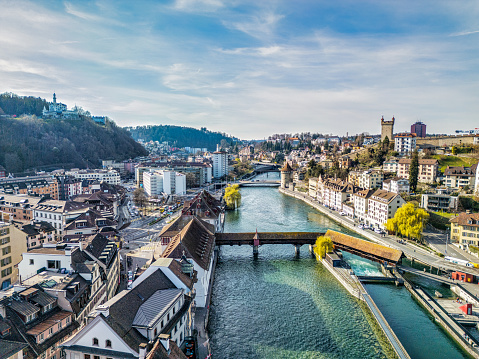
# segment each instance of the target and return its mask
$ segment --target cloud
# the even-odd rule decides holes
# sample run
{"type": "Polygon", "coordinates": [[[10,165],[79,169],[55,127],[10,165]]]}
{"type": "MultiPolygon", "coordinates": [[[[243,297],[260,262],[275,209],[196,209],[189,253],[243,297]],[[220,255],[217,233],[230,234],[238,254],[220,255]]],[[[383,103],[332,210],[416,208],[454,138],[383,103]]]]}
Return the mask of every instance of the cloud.
{"type": "Polygon", "coordinates": [[[466,31],[454,33],[449,36],[455,36],[453,37],[459,36],[463,36],[479,33],[479,30],[474,30],[476,31],[466,31]]]}
{"type": "Polygon", "coordinates": [[[260,11],[259,13],[252,15],[247,16],[241,21],[224,20],[223,23],[226,27],[240,31],[252,37],[259,39],[271,38],[274,34],[274,32],[280,20],[284,18],[284,15],[279,14],[269,11],[260,11]]]}

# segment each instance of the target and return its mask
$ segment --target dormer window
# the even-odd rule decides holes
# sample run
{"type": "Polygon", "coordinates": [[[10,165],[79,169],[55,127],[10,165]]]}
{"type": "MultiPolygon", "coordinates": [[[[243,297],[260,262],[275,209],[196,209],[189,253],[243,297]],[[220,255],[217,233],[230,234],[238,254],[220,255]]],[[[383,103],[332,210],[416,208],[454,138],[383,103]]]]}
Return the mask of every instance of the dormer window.
{"type": "Polygon", "coordinates": [[[97,338],[93,338],[92,343],[93,346],[99,346],[99,342],[97,338]]]}

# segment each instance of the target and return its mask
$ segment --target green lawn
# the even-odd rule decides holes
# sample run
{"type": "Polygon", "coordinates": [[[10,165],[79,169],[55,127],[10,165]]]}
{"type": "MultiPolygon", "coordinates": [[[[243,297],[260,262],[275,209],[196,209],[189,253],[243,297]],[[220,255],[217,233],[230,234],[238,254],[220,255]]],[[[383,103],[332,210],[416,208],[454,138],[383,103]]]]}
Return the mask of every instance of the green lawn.
{"type": "Polygon", "coordinates": [[[477,163],[477,159],[468,157],[447,156],[443,155],[434,155],[433,158],[437,159],[439,162],[440,171],[443,172],[447,166],[462,166],[469,167],[474,164],[477,163]]]}
{"type": "Polygon", "coordinates": [[[432,212],[438,215],[449,219],[449,218],[454,217],[457,215],[453,213],[441,212],[432,212]]]}

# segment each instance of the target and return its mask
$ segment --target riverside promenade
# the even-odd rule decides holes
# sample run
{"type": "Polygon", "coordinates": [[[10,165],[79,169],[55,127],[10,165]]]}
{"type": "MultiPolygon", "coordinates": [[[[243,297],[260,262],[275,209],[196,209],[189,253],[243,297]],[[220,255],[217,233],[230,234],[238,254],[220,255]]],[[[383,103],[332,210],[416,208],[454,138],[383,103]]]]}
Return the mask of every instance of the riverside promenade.
{"type": "Polygon", "coordinates": [[[413,260],[444,271],[459,271],[468,273],[479,276],[479,269],[462,266],[449,262],[437,255],[434,251],[425,249],[410,242],[403,244],[399,243],[400,238],[392,235],[388,235],[382,236],[372,231],[358,228],[353,220],[345,216],[341,216],[335,211],[327,208],[321,204],[315,199],[304,193],[287,189],[279,188],[279,192],[292,197],[299,199],[313,207],[344,227],[372,241],[388,247],[401,250],[408,258],[413,260]]]}

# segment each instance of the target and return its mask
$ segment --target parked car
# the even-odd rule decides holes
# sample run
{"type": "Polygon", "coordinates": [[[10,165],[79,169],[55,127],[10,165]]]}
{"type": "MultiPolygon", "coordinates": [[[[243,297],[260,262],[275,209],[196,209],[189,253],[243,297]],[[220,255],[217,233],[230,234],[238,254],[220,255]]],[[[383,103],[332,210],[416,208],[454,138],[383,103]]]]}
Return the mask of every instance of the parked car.
{"type": "Polygon", "coordinates": [[[340,212],[339,214],[342,216],[346,216],[348,214],[345,212],[340,212]]]}
{"type": "Polygon", "coordinates": [[[360,223],[357,227],[360,229],[364,229],[364,226],[361,224],[360,223]]]}

